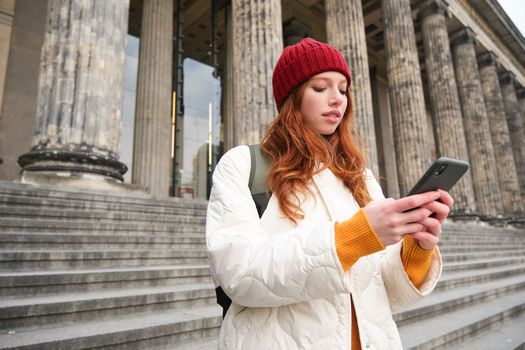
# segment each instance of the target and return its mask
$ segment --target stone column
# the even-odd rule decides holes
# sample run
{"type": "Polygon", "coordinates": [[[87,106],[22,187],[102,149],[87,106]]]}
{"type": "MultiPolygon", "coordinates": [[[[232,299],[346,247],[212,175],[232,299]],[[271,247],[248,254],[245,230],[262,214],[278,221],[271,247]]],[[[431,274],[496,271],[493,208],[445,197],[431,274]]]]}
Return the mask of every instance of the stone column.
{"type": "Polygon", "coordinates": [[[132,182],[143,187],[151,194],[157,196],[168,196],[170,181],[171,110],[172,94],[173,0],[149,0],[143,2],[143,13],[141,29],[137,92],[135,120],[134,152],[132,182]]]}
{"type": "Polygon", "coordinates": [[[352,79],[351,90],[353,101],[353,112],[359,134],[363,139],[369,168],[378,176],[378,160],[371,89],[364,20],[361,1],[325,0],[327,32],[328,42],[341,51],[351,70],[352,79]]]}
{"type": "MultiPolygon", "coordinates": [[[[515,78],[513,72],[505,72],[500,78],[502,93],[510,135],[511,141],[521,193],[525,193],[525,127],[524,114],[518,101],[515,86],[515,78]]],[[[522,198],[522,205],[525,205],[525,198],[522,198]]]]}
{"type": "Polygon", "coordinates": [[[273,99],[272,84],[272,73],[283,47],[282,30],[281,1],[277,0],[260,1],[256,0],[232,0],[233,57],[234,105],[236,118],[235,127],[235,144],[241,144],[258,143],[263,135],[269,122],[276,116],[276,110],[273,99]]]}
{"type": "Polygon", "coordinates": [[[118,161],[120,140],[121,111],[123,99],[123,80],[129,1],[124,0],[98,1],[60,0],[50,0],[48,4],[47,24],[42,51],[38,89],[38,97],[34,136],[31,151],[19,158],[19,163],[23,168],[23,178],[35,172],[53,175],[62,174],[84,175],[88,174],[105,179],[116,179],[121,181],[127,167],[118,161]]]}
{"type": "Polygon", "coordinates": [[[512,148],[503,100],[500,87],[496,65],[496,56],[492,53],[486,53],[478,58],[481,80],[483,94],[489,122],[490,126],[491,138],[494,150],[496,170],[497,169],[504,215],[508,217],[514,217],[522,214],[523,210],[521,202],[521,195],[514,158],[512,152],[512,148]]]}
{"type": "Polygon", "coordinates": [[[497,170],[495,166],[494,150],[491,142],[490,129],[482,91],[475,50],[475,41],[474,34],[469,28],[465,28],[455,34],[452,42],[455,69],[462,109],[466,136],[471,164],[471,168],[479,213],[486,218],[494,217],[502,212],[501,195],[498,182],[496,178],[497,170]]]}
{"type": "MultiPolygon", "coordinates": [[[[441,0],[428,0],[420,5],[418,17],[421,22],[429,93],[433,117],[435,139],[438,156],[444,156],[469,161],[469,158],[459,99],[446,24],[446,17],[447,5],[441,0]]],[[[472,173],[487,164],[475,156],[472,160],[478,162],[472,165],[472,171],[466,173],[460,181],[453,189],[451,193],[455,200],[454,213],[470,213],[475,201],[472,179],[472,173]]],[[[491,202],[483,207],[488,207],[486,215],[495,215],[496,213],[491,202]]],[[[475,178],[481,178],[484,187],[489,175],[473,174],[475,178]]],[[[481,191],[477,197],[484,198],[485,192],[481,191]]]]}
{"type": "Polygon", "coordinates": [[[414,28],[409,0],[382,0],[381,6],[384,30],[387,73],[396,150],[398,175],[400,183],[400,194],[405,195],[416,182],[430,164],[431,151],[427,146],[426,138],[427,132],[427,125],[422,83],[418,58],[414,28]]]}

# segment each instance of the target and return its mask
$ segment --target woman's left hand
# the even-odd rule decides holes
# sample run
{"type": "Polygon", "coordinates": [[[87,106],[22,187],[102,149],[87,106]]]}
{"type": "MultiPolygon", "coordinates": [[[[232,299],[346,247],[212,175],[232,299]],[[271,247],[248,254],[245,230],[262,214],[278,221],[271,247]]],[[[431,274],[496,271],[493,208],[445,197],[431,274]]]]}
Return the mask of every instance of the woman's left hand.
{"type": "Polygon", "coordinates": [[[431,249],[438,243],[442,224],[449,214],[454,201],[448,192],[442,190],[438,190],[441,195],[438,201],[434,201],[421,206],[433,212],[433,215],[419,222],[421,224],[425,227],[425,230],[411,234],[409,235],[416,240],[420,247],[424,249],[431,249]]]}

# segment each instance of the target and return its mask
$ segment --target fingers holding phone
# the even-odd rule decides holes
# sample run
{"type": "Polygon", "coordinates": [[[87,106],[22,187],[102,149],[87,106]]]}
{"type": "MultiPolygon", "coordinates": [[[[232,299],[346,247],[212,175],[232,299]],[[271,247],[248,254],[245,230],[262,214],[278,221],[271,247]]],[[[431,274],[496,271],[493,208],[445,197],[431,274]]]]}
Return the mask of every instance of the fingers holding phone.
{"type": "Polygon", "coordinates": [[[428,217],[433,213],[430,209],[425,208],[424,206],[435,201],[440,198],[439,192],[435,191],[415,195],[397,200],[387,199],[370,202],[363,209],[370,225],[378,237],[381,241],[383,245],[387,246],[401,241],[404,235],[416,233],[424,230],[425,228],[423,224],[428,217]]]}
{"type": "Polygon", "coordinates": [[[441,232],[441,226],[449,214],[454,201],[448,192],[454,185],[465,173],[469,169],[469,164],[464,161],[444,157],[436,159],[430,167],[411,190],[406,198],[410,198],[413,194],[424,193],[430,191],[439,193],[439,198],[431,202],[423,204],[422,207],[432,212],[432,215],[418,222],[425,228],[419,232],[410,234],[418,243],[424,249],[429,249],[436,245],[439,240],[441,232]]]}
{"type": "Polygon", "coordinates": [[[433,213],[432,217],[437,219],[441,225],[442,224],[450,212],[451,207],[453,203],[453,199],[447,191],[439,190],[440,198],[436,201],[431,202],[421,206],[429,210],[433,213]]]}

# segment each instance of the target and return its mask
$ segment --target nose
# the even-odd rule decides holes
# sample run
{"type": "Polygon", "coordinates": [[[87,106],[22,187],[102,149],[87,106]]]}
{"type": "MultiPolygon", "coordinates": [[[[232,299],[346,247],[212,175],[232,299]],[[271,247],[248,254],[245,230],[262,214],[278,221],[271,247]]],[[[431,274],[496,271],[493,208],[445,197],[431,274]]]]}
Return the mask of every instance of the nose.
{"type": "Polygon", "coordinates": [[[344,101],[344,96],[337,88],[331,95],[329,101],[329,105],[332,106],[340,106],[344,101]]]}

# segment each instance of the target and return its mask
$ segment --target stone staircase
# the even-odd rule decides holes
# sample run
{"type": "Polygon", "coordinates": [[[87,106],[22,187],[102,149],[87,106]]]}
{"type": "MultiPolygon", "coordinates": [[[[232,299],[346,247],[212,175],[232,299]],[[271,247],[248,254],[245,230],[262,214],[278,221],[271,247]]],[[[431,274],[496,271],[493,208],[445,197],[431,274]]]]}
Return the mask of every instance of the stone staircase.
{"type": "Polygon", "coordinates": [[[444,266],[443,275],[434,292],[422,301],[409,309],[394,315],[405,349],[512,349],[525,348],[525,230],[511,227],[503,228],[479,224],[448,224],[444,228],[440,245],[444,266]]]}
{"type": "Polygon", "coordinates": [[[146,196],[93,193],[31,186],[0,181],[0,349],[155,349],[217,336],[221,320],[221,310],[215,303],[215,291],[209,275],[204,238],[206,202],[171,199],[156,200],[146,196]]]}
{"type": "MultiPolygon", "coordinates": [[[[209,276],[204,242],[205,202],[170,199],[159,200],[144,196],[81,192],[0,182],[0,349],[140,349],[207,350],[216,349],[216,340],[221,320],[221,310],[215,303],[214,289],[209,276]]],[[[440,246],[444,262],[444,274],[435,292],[417,305],[394,315],[406,349],[525,349],[525,229],[493,227],[488,225],[448,223],[445,227],[440,246]]]]}

